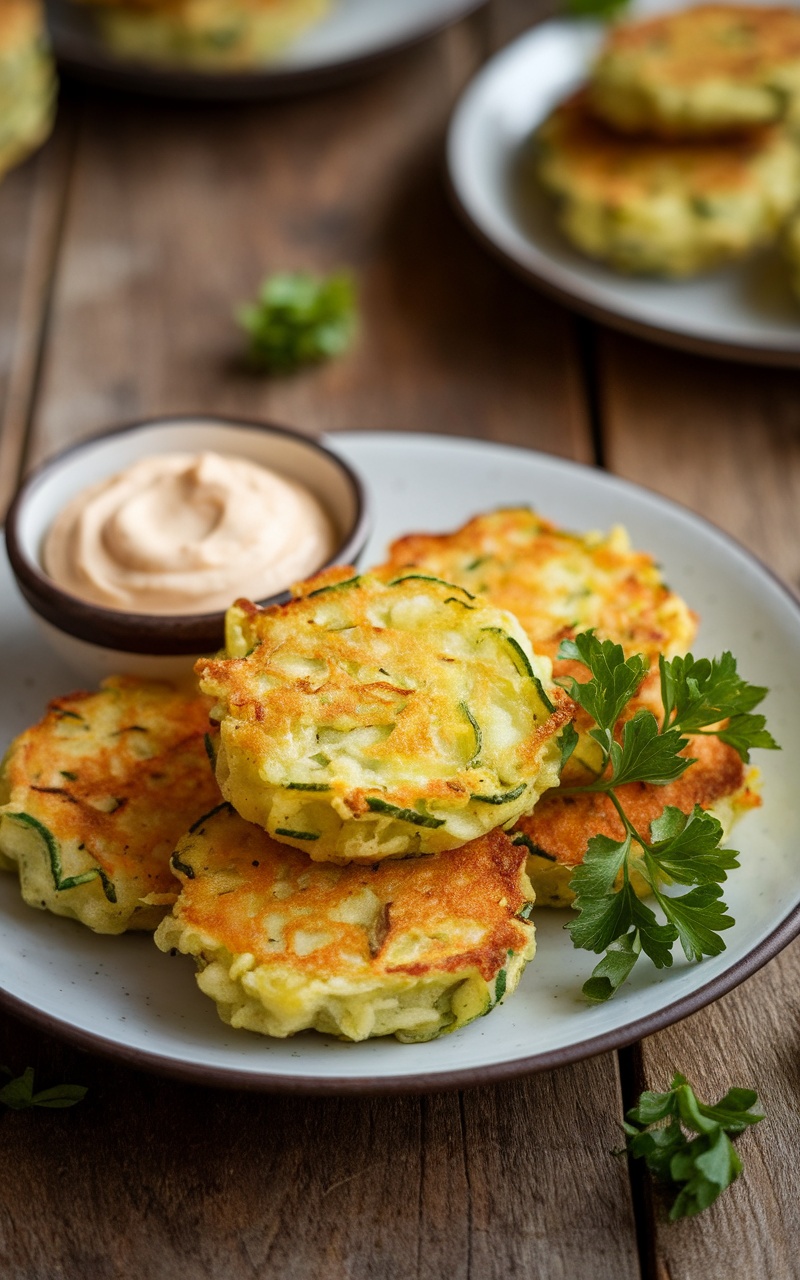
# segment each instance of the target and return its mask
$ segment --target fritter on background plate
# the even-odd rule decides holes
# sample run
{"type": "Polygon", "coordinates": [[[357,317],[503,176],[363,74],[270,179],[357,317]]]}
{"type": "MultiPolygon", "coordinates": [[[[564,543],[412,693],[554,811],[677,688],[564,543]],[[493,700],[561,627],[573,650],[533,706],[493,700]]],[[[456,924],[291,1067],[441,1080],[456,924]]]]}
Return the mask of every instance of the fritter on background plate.
{"type": "Polygon", "coordinates": [[[534,927],[526,918],[532,896],[525,872],[525,850],[514,846],[505,834],[497,830],[456,850],[427,857],[346,867],[310,862],[303,853],[277,842],[224,804],[180,842],[172,863],[182,885],[179,899],[156,933],[156,944],[164,951],[175,949],[197,958],[199,988],[216,1002],[221,1019],[232,1026],[282,1038],[310,1028],[353,1041],[393,1034],[403,1041],[425,1041],[454,1030],[489,1011],[514,990],[535,949],[534,927]]]}
{"type": "Polygon", "coordinates": [[[558,224],[571,243],[587,256],[604,261],[621,272],[680,278],[688,277],[741,258],[774,240],[800,196],[800,152],[784,125],[766,125],[729,139],[675,142],[622,136],[594,118],[585,91],[558,106],[535,133],[533,160],[540,183],[558,200],[558,224]]]}
{"type": "Polygon", "coordinates": [[[54,700],[40,723],[22,733],[12,744],[4,760],[0,783],[0,866],[18,870],[23,898],[30,905],[78,920],[100,934],[154,929],[175,898],[175,885],[168,861],[179,836],[221,798],[206,751],[209,699],[180,693],[169,685],[130,678],[110,678],[97,693],[77,693],[54,700]]]}
{"type": "Polygon", "coordinates": [[[531,810],[541,792],[557,783],[560,751],[556,736],[572,716],[570,699],[551,683],[549,659],[536,657],[523,630],[511,615],[475,599],[469,591],[425,574],[401,574],[382,581],[372,575],[341,577],[352,570],[338,570],[300,585],[304,595],[284,605],[261,609],[242,600],[227,613],[225,657],[197,662],[202,690],[217,699],[212,715],[221,721],[217,776],[223,794],[243,817],[320,861],[369,861],[453,849],[531,810]]]}
{"type": "Polygon", "coordinates": [[[657,134],[669,138],[698,138],[782,120],[791,113],[800,94],[800,12],[797,8],[707,4],[671,12],[637,23],[621,23],[611,29],[593,72],[590,96],[592,110],[611,126],[624,132],[657,134]]]}
{"type": "Polygon", "coordinates": [[[38,0],[3,0],[0,4],[0,176],[41,145],[50,133],[55,115],[57,84],[54,64],[46,37],[43,8],[38,0]]]}
{"type": "Polygon", "coordinates": [[[305,30],[321,19],[330,8],[330,0],[75,0],[93,9],[98,29],[114,54],[121,58],[180,68],[211,72],[258,67],[277,57],[305,30]]]}

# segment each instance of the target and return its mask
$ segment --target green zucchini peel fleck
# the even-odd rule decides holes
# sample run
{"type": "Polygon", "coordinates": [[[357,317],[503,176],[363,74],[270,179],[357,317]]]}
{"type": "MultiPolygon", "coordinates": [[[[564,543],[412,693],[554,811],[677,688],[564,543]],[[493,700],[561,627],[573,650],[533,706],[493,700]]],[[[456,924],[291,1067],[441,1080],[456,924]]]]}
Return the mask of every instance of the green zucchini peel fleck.
{"type": "Polygon", "coordinates": [[[522,782],[515,788],[507,792],[492,795],[472,794],[469,799],[499,806],[512,801],[521,796],[526,789],[528,783],[522,782]]]}
{"type": "Polygon", "coordinates": [[[395,586],[407,581],[417,580],[435,583],[451,589],[459,590],[470,600],[474,600],[476,597],[460,584],[456,584],[440,578],[436,576],[418,573],[412,573],[403,575],[388,582],[389,587],[395,586]]]}
{"type": "Polygon", "coordinates": [[[361,580],[361,574],[349,579],[345,580],[341,582],[321,587],[314,590],[303,598],[310,599],[321,594],[341,590],[358,584],[361,580]]]}
{"type": "Polygon", "coordinates": [[[466,768],[471,768],[477,765],[479,760],[482,748],[483,740],[482,730],[465,702],[459,704],[461,710],[465,715],[469,722],[473,730],[475,737],[475,750],[472,756],[466,764],[466,768]]]}
{"type": "Polygon", "coordinates": [[[512,835],[512,844],[519,846],[521,845],[526,847],[530,855],[543,858],[554,863],[558,861],[554,855],[546,852],[537,845],[524,833],[519,832],[512,835]]]}
{"type": "Polygon", "coordinates": [[[508,644],[515,656],[517,668],[521,668],[521,673],[532,679],[536,687],[540,697],[546,708],[551,713],[555,711],[555,706],[547,696],[540,680],[535,673],[525,652],[518,641],[500,628],[494,627],[482,628],[482,631],[496,634],[502,637],[508,644]]]}
{"type": "Polygon", "coordinates": [[[367,797],[367,806],[373,812],[384,813],[417,826],[433,829],[443,826],[445,820],[426,815],[413,810],[396,806],[377,797],[367,797]]]}
{"type": "Polygon", "coordinates": [[[64,878],[60,851],[58,843],[50,830],[36,818],[24,812],[22,813],[8,813],[4,815],[30,827],[38,833],[44,842],[48,852],[55,891],[67,890],[90,882],[96,878],[100,879],[105,897],[113,904],[117,902],[116,891],[113,883],[102,869],[97,866],[79,875],[64,878]]]}
{"type": "Polygon", "coordinates": [[[227,801],[223,801],[209,811],[202,815],[190,826],[188,834],[192,834],[198,830],[206,820],[211,818],[226,808],[232,811],[232,807],[227,801]]]}

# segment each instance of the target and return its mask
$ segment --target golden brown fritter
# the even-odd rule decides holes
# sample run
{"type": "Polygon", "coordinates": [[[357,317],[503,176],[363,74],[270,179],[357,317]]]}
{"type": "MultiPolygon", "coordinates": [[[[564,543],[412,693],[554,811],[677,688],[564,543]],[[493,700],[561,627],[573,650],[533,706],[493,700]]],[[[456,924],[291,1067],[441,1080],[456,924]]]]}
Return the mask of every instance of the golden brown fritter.
{"type": "Polygon", "coordinates": [[[23,896],[28,904],[80,920],[99,933],[154,929],[176,894],[168,861],[177,839],[196,819],[221,799],[206,751],[209,699],[181,693],[169,685],[128,678],[112,678],[96,693],[81,692],[53,700],[43,720],[17,737],[7,754],[2,771],[3,806],[0,810],[0,861],[18,868],[23,896]]]}
{"type": "Polygon", "coordinates": [[[800,92],[800,12],[796,8],[706,4],[670,12],[641,22],[613,26],[594,69],[591,90],[592,109],[614,128],[631,133],[650,133],[672,138],[701,137],[782,120],[800,92]]]}
{"type": "MultiPolygon", "coordinates": [[[[582,862],[590,839],[599,834],[620,842],[626,833],[609,796],[599,793],[564,794],[558,787],[543,797],[533,812],[518,821],[511,838],[523,837],[530,854],[527,866],[539,905],[567,906],[575,899],[568,883],[576,867],[582,862]]],[[[720,821],[726,836],[740,814],[761,803],[753,785],[753,770],[747,773],[736,751],[715,737],[693,735],[682,754],[697,761],[676,780],[663,786],[639,782],[621,785],[615,791],[634,828],[648,839],[651,824],[669,805],[690,814],[696,805],[711,811],[720,821]]],[[[632,883],[638,894],[646,896],[651,888],[633,869],[632,883]]]]}
{"type": "Polygon", "coordinates": [[[170,64],[205,71],[255,67],[276,57],[310,26],[321,20],[330,6],[330,0],[79,0],[94,11],[99,32],[117,56],[157,64],[170,64]]]}
{"type": "Polygon", "coordinates": [[[582,252],[627,273],[687,277],[737,259],[774,240],[800,195],[800,153],[785,127],[766,125],[726,140],[676,142],[623,136],[601,123],[593,115],[584,92],[557,107],[535,134],[533,154],[538,180],[558,200],[557,215],[562,232],[582,252]]]}
{"type": "Polygon", "coordinates": [[[3,0],[0,4],[0,176],[42,144],[51,130],[54,117],[57,86],[54,63],[47,44],[43,8],[39,0],[3,0]]]}
{"type": "Polygon", "coordinates": [[[281,1038],[311,1028],[351,1040],[393,1034],[405,1041],[427,1040],[456,1029],[492,1008],[514,989],[535,948],[533,927],[526,918],[531,896],[524,868],[526,850],[515,847],[504,833],[495,831],[459,849],[419,859],[386,861],[369,866],[311,863],[303,853],[272,840],[261,828],[246,822],[227,805],[212,814],[180,842],[172,862],[182,888],[173,914],[160,925],[155,942],[163,950],[177,949],[198,959],[198,986],[215,1001],[224,1022],[281,1038]]]}
{"type": "Polygon", "coordinates": [[[649,554],[632,550],[627,534],[618,525],[607,534],[594,533],[582,535],[566,532],[528,508],[510,508],[476,516],[455,532],[440,535],[414,534],[396,540],[390,547],[389,567],[398,573],[413,568],[456,582],[516,616],[536,650],[554,660],[556,674],[575,674],[574,668],[556,661],[561,640],[593,627],[601,639],[610,639],[622,645],[627,655],[642,652],[652,661],[662,652],[669,657],[687,650],[695,633],[696,619],[683,600],[664,584],[659,568],[649,554]]]}
{"type": "Polygon", "coordinates": [[[217,775],[223,794],[245,818],[320,861],[372,861],[454,848],[530,810],[540,793],[558,780],[559,749],[555,737],[573,713],[567,696],[551,684],[549,660],[536,657],[517,620],[448,582],[415,572],[378,578],[368,574],[333,583],[329,574],[304,585],[305,594],[284,605],[263,609],[241,601],[227,613],[226,657],[198,662],[202,690],[218,699],[213,713],[222,723],[217,775]]]}

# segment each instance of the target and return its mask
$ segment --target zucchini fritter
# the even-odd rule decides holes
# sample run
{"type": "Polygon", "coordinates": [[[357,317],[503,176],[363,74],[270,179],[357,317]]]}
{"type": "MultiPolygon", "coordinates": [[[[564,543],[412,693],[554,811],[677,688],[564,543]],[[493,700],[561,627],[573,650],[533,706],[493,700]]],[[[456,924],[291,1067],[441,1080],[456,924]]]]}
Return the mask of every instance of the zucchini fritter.
{"type": "Polygon", "coordinates": [[[730,139],[676,142],[622,136],[594,118],[584,92],[557,107],[534,136],[534,155],[539,181],[558,201],[558,222],[566,237],[585,255],[606,262],[621,272],[679,278],[688,277],[741,258],[757,248],[773,241],[800,196],[800,152],[783,125],[766,125],[730,139]]]}
{"type": "Polygon", "coordinates": [[[208,71],[259,66],[278,56],[308,27],[320,20],[330,7],[330,0],[79,0],[94,9],[99,31],[114,53],[122,58],[208,71]]]}
{"type": "Polygon", "coordinates": [[[11,746],[3,764],[0,818],[0,865],[18,868],[22,894],[27,904],[77,919],[99,933],[154,929],[176,897],[168,860],[178,837],[220,798],[204,744],[210,701],[200,696],[186,696],[168,685],[129,678],[111,678],[95,693],[80,692],[54,700],[40,723],[22,733],[11,746]]]}
{"type": "Polygon", "coordinates": [[[231,1025],[282,1038],[310,1028],[353,1041],[394,1033],[401,1041],[425,1041],[458,1028],[491,1009],[513,990],[535,949],[534,928],[526,918],[532,894],[524,870],[525,850],[514,846],[505,834],[497,830],[459,849],[425,858],[345,867],[310,862],[304,854],[276,842],[225,805],[212,813],[179,843],[172,865],[183,886],[172,916],[164,919],[156,934],[156,943],[164,952],[174,948],[197,958],[199,988],[216,1002],[222,1020],[231,1025]]]}
{"type": "Polygon", "coordinates": [[[415,534],[398,539],[390,547],[389,567],[397,573],[414,568],[456,582],[517,617],[535,649],[553,659],[555,671],[573,670],[556,660],[561,640],[593,627],[601,638],[620,643],[628,656],[641,651],[651,660],[684,652],[692,642],[697,620],[684,601],[664,584],[658,567],[648,554],[632,550],[626,531],[617,525],[608,533],[579,535],[564,531],[527,508],[511,508],[477,516],[452,533],[439,535],[415,534]]]}
{"type": "Polygon", "coordinates": [[[42,6],[38,0],[2,0],[0,7],[0,176],[42,144],[50,133],[54,118],[57,86],[54,63],[47,44],[42,6]]]}
{"type": "Polygon", "coordinates": [[[559,754],[556,734],[572,716],[570,700],[550,683],[550,661],[535,656],[516,619],[475,599],[469,591],[432,577],[413,573],[380,579],[367,574],[332,583],[328,574],[302,584],[303,597],[264,610],[243,600],[227,612],[225,657],[197,662],[202,690],[218,699],[212,715],[222,723],[216,774],[223,794],[243,817],[320,861],[368,861],[453,849],[530,810],[541,792],[557,783],[559,754]]]}
{"type": "MultiPolygon", "coordinates": [[[[557,907],[569,906],[575,897],[568,885],[576,867],[582,862],[590,839],[599,834],[620,842],[624,837],[623,825],[608,795],[598,793],[564,794],[557,788],[541,799],[534,812],[520,819],[511,835],[529,849],[527,868],[535,892],[537,905],[557,907]]],[[[680,778],[666,785],[631,783],[617,787],[617,795],[633,825],[646,839],[652,822],[670,805],[690,814],[696,804],[709,811],[720,821],[726,838],[741,813],[761,804],[754,787],[754,770],[746,771],[736,750],[714,737],[693,735],[683,753],[696,761],[680,778]]],[[[637,873],[634,862],[631,869],[631,883],[640,897],[651,893],[648,883],[637,873]]]]}
{"type": "Polygon", "coordinates": [[[613,26],[595,67],[590,91],[592,110],[614,128],[630,133],[649,133],[671,138],[701,137],[782,120],[800,94],[800,13],[797,9],[707,3],[658,16],[642,22],[613,26]]]}

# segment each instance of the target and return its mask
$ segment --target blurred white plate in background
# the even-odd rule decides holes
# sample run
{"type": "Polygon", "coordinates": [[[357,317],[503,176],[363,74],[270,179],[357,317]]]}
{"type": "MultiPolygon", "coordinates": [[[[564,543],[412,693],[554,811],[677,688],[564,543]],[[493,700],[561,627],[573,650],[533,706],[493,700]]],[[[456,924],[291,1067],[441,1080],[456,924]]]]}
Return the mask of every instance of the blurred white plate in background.
{"type": "MultiPolygon", "coordinates": [[[[595,22],[562,18],[533,28],[492,59],[468,86],[455,111],[449,132],[448,163],[451,185],[463,212],[477,235],[525,277],[568,304],[614,326],[668,344],[723,357],[769,363],[800,364],[800,306],[791,295],[787,268],[776,249],[767,250],[744,262],[686,282],[623,276],[577,252],[559,232],[552,202],[526,171],[525,158],[531,133],[561,100],[583,83],[603,36],[603,26],[595,22]]],[[[672,7],[656,0],[639,0],[629,11],[632,18],[672,7]]]]}
{"type": "Polygon", "coordinates": [[[102,84],[136,92],[213,100],[260,98],[314,88],[424,38],[480,7],[486,0],[333,0],[331,11],[323,21],[300,37],[280,58],[258,69],[205,73],[117,59],[94,33],[90,12],[69,0],[47,0],[48,20],[58,60],[69,71],[102,84]]]}

